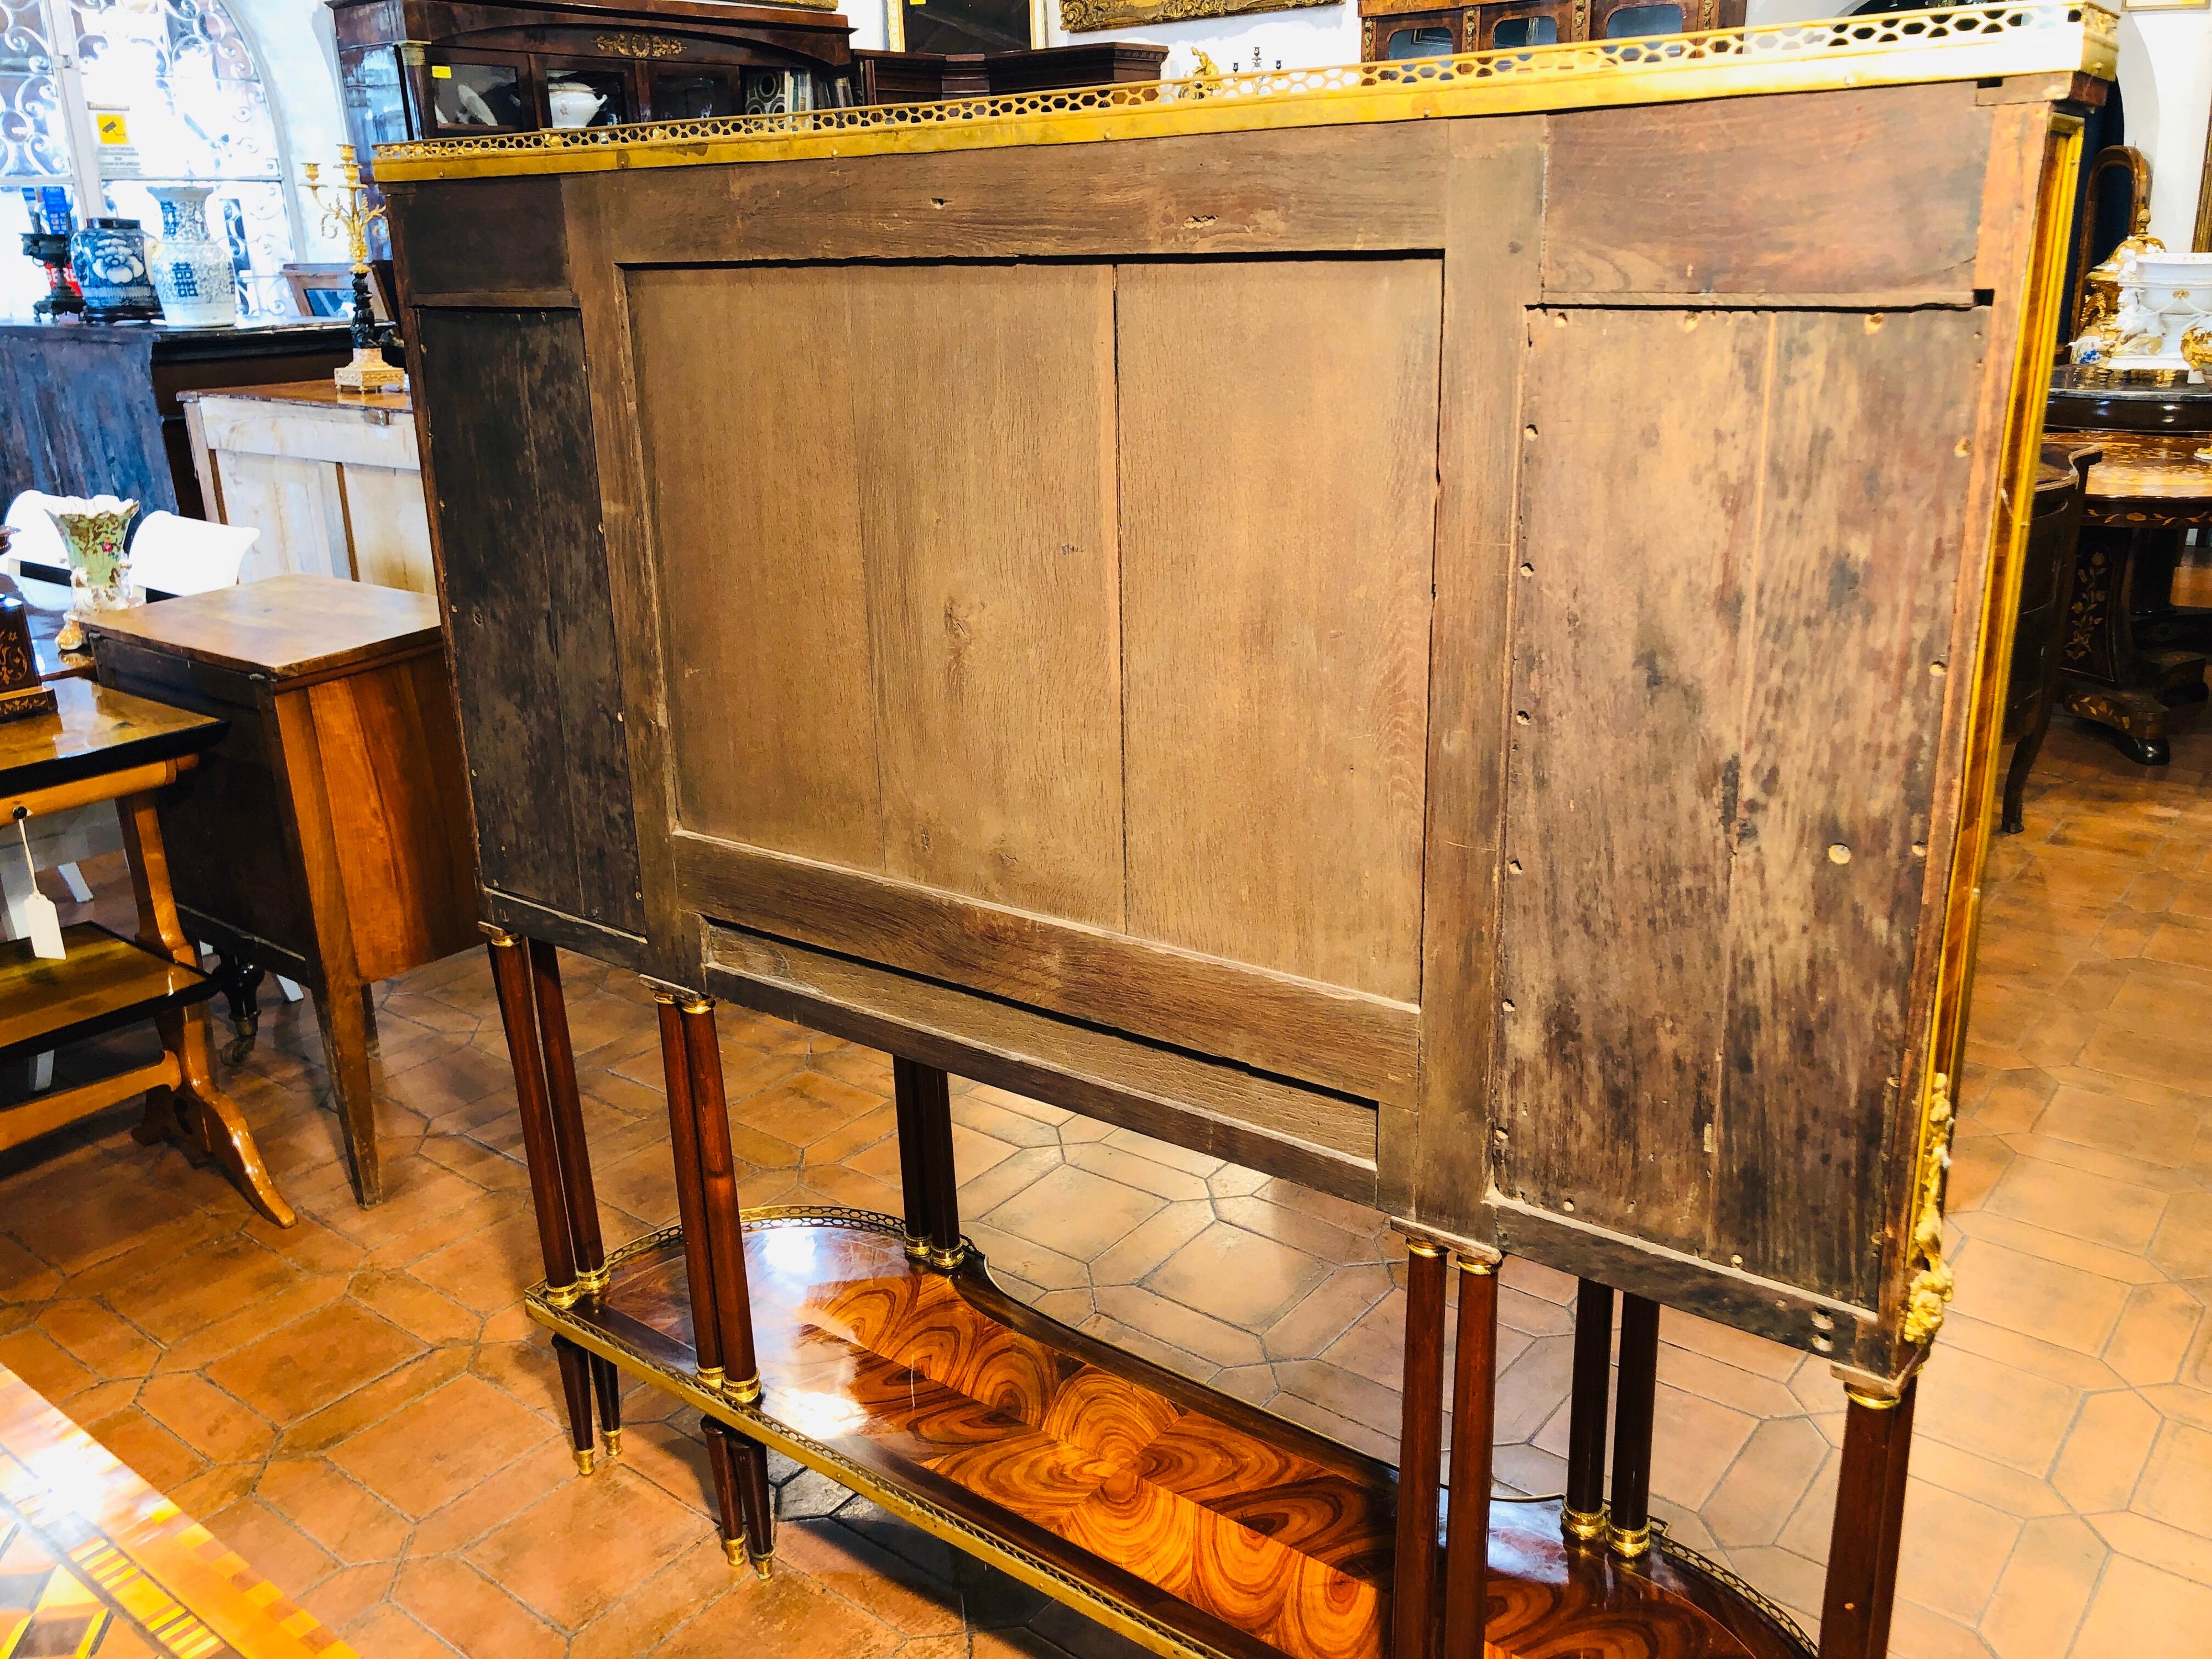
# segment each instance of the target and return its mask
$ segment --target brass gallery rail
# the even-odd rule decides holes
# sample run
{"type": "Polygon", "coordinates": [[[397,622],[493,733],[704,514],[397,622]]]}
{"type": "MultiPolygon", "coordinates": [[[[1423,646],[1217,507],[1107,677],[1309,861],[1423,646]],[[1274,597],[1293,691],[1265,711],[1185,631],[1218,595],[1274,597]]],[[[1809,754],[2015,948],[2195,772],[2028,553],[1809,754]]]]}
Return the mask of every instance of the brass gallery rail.
{"type": "Polygon", "coordinates": [[[2073,70],[2110,78],[2117,70],[2117,17],[2094,3],[2047,3],[1972,7],[1311,70],[1250,73],[976,99],[406,142],[376,147],[377,175],[390,182],[538,173],[939,150],[1017,143],[1097,142],[1200,132],[1543,111],[2073,70]]]}

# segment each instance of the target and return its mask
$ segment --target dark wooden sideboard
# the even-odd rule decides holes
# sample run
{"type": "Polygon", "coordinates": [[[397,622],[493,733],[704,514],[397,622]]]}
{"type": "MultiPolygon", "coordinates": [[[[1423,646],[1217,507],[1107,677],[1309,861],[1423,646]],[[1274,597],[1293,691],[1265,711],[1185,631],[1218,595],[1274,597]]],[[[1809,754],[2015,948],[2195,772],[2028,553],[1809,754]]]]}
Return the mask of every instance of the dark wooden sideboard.
{"type": "Polygon", "coordinates": [[[2034,5],[1317,74],[1000,100],[912,119],[865,109],[570,149],[395,145],[383,152],[495,969],[522,1102],[547,1275],[530,1306],[556,1334],[580,1464],[629,1370],[707,1414],[732,1558],[773,1548],[759,1448],[772,1444],[1170,1655],[1451,1655],[1603,1646],[1607,1619],[1654,1651],[1739,1656],[1798,1650],[1802,1639],[1652,1528],[1648,1485],[1659,1305],[1684,1309],[1832,1360],[1850,1406],[1822,1654],[1883,1653],[1916,1376],[1948,1297],[1940,1210],[2026,526],[2081,108],[2113,60],[2108,14],[2034,5]],[[1238,1408],[1011,1304],[960,1237],[945,1091],[957,1072],[1387,1210],[1409,1242],[1403,1455],[1395,1473],[1238,1408]],[[713,1019],[720,998],[893,1053],[906,1215],[738,1212],[713,1019]],[[1516,1553],[1527,1515],[1491,1504],[1486,1433],[1455,1434],[1444,1547],[1437,1534],[1447,1276],[1460,1283],[1455,1422],[1480,1425],[1493,1392],[1495,1262],[1511,1252],[1583,1279],[1567,1499],[1540,1520],[1549,1552],[1516,1553]],[[681,1224],[610,1251],[599,1234],[554,947],[639,969],[659,995],[681,1224]],[[1608,1335],[1622,1305],[1619,1398],[1607,1425],[1608,1335]],[[1666,1560],[1629,1601],[1605,1572],[1666,1560]],[[1110,1466],[1091,1498],[1054,1472],[1110,1466]]]}
{"type": "Polygon", "coordinates": [[[277,383],[324,376],[350,358],[347,328],[326,323],[271,324],[224,329],[173,329],[160,325],[0,323],[0,506],[27,488],[63,495],[110,493],[139,501],[143,508],[206,517],[179,395],[183,391],[277,383]]]}

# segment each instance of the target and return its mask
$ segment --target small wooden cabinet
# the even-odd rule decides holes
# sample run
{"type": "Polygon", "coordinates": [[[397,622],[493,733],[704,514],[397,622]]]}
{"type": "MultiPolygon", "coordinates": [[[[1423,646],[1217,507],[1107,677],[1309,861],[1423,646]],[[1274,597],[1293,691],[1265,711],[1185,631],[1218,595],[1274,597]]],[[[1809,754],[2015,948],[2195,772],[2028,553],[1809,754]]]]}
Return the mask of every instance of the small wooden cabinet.
{"type": "Polygon", "coordinates": [[[223,952],[225,982],[250,988],[264,969],[312,986],[357,1194],[366,1205],[381,1196],[367,1051],[371,1035],[365,988],[473,943],[477,910],[466,794],[436,601],[424,595],[298,574],[100,616],[94,637],[101,684],[229,720],[229,729],[185,785],[161,798],[160,815],[185,933],[223,952]]]}
{"type": "Polygon", "coordinates": [[[318,574],[434,595],[435,584],[410,392],[343,392],[326,380],[183,396],[195,467],[209,519],[263,532],[246,556],[240,579],[247,582],[282,574],[318,574]]]}
{"type": "Polygon", "coordinates": [[[1363,61],[1399,60],[1612,39],[1638,38],[1742,27],[1747,0],[1492,0],[1488,3],[1438,8],[1431,0],[1361,0],[1363,61]]]}

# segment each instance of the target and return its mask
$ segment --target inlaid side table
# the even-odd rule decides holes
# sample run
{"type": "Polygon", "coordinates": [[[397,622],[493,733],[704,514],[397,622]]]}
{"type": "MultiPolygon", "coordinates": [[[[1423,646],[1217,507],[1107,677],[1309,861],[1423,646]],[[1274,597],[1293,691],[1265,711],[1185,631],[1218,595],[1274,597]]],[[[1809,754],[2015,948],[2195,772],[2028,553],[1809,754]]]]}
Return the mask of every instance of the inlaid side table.
{"type": "Polygon", "coordinates": [[[426,595],[316,575],[290,574],[106,615],[92,626],[100,683],[228,719],[229,731],[191,780],[161,805],[174,861],[179,904],[188,933],[221,951],[243,1038],[250,1041],[253,988],[266,970],[312,986],[356,1196],[366,1206],[382,1197],[369,1072],[370,986],[476,943],[477,909],[468,805],[436,600],[426,595]]]}
{"type": "Polygon", "coordinates": [[[27,939],[0,945],[0,1060],[30,1058],[150,1018],[159,1030],[162,1050],[155,1060],[105,1076],[0,1103],[0,1152],[143,1093],[148,1097],[140,1139],[176,1139],[218,1162],[255,1208],[280,1225],[292,1225],[295,1215],[276,1190],[240,1108],[216,1085],[204,1002],[215,988],[197,965],[173,896],[156,795],[192,769],[225,733],[222,720],[71,679],[54,684],[57,713],[0,724],[0,826],[15,840],[19,810],[32,818],[107,801],[117,803],[137,905],[138,938],[131,941],[88,922],[63,929],[64,958],[40,958],[27,939]]]}

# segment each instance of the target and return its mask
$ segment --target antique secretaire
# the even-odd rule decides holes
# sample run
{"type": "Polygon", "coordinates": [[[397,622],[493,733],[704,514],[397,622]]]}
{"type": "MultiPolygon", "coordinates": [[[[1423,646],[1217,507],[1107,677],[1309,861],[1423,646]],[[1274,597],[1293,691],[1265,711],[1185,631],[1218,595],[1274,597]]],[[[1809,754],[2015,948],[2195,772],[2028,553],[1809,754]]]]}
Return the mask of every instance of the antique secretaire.
{"type": "Polygon", "coordinates": [[[518,1069],[549,1273],[532,1305],[560,1339],[581,1462],[617,1367],[684,1394],[709,1418],[733,1553],[770,1547],[757,1447],[773,1443],[1170,1654],[1468,1654],[1637,1626],[1655,1653],[1786,1653],[1802,1637],[1650,1527],[1650,1354],[1662,1304],[1831,1358],[1852,1403],[1822,1652],[1883,1651],[1915,1375],[1948,1294],[1940,1212],[2025,497],[2040,422],[2079,116],[2112,64],[2112,18],[2092,7],[2030,3],[998,100],[388,145],[377,161],[391,203],[476,818],[483,901],[518,1069]],[[980,1078],[1385,1209],[1410,1242],[1405,1438],[1395,1471],[1118,1356],[998,1294],[958,1235],[945,1075],[980,1078]],[[908,1215],[738,1212],[711,1028],[714,998],[793,1018],[896,1055],[908,1215]],[[553,947],[637,968],[659,988],[683,1224],[608,1253],[597,1231],[553,947]],[[1490,1496],[1484,1434],[1455,1434],[1448,1525],[1437,1526],[1444,1280],[1459,1275],[1455,1422],[1486,1422],[1495,1261],[1525,1254],[1584,1279],[1571,1489],[1540,1524],[1490,1496]],[[1615,1291],[1625,1294],[1609,1488],[1606,1378],[1615,1291]]]}

